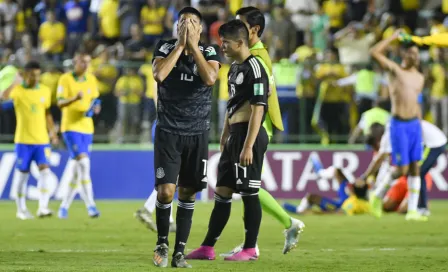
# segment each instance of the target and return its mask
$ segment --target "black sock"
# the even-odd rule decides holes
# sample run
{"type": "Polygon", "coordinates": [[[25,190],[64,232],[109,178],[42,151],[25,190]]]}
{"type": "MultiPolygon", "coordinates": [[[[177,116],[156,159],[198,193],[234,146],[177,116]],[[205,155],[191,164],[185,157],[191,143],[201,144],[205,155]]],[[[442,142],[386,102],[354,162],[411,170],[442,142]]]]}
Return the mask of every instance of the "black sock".
{"type": "Polygon", "coordinates": [[[176,232],[176,242],[173,254],[174,255],[179,252],[184,253],[185,246],[187,242],[189,236],[192,223],[192,217],[193,215],[195,202],[188,200],[180,200],[179,198],[176,219],[176,223],[177,227],[176,232]]]}
{"type": "Polygon", "coordinates": [[[157,198],[156,205],[156,223],[157,227],[158,237],[157,245],[164,243],[168,245],[168,236],[170,223],[169,221],[171,210],[171,202],[169,203],[161,203],[157,198]]]}
{"type": "Polygon", "coordinates": [[[262,211],[260,202],[258,194],[256,195],[242,195],[244,206],[244,226],[246,231],[245,236],[245,242],[243,248],[255,248],[259,231],[262,215],[262,211]]]}
{"type": "Polygon", "coordinates": [[[207,234],[201,246],[214,246],[222,232],[227,223],[230,216],[231,210],[231,198],[225,198],[215,193],[215,204],[210,219],[207,234]]]}

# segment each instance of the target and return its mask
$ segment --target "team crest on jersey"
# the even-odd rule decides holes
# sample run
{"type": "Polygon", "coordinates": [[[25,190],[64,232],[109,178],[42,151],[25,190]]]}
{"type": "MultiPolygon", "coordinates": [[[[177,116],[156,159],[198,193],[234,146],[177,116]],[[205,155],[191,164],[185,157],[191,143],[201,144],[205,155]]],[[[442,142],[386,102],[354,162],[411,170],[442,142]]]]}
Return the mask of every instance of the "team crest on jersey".
{"type": "Polygon", "coordinates": [[[237,77],[235,81],[237,85],[238,84],[239,85],[243,83],[244,79],[244,74],[241,72],[240,72],[237,77]]]}
{"type": "Polygon", "coordinates": [[[165,173],[163,168],[162,167],[158,167],[160,168],[157,168],[156,173],[156,177],[159,179],[163,179],[161,178],[165,177],[165,173]]]}
{"type": "Polygon", "coordinates": [[[208,46],[210,47],[207,47],[206,51],[206,55],[209,56],[217,55],[215,48],[212,46],[208,46]]]}
{"type": "Polygon", "coordinates": [[[198,75],[198,68],[196,64],[194,64],[193,68],[193,72],[197,77],[198,75]]]}

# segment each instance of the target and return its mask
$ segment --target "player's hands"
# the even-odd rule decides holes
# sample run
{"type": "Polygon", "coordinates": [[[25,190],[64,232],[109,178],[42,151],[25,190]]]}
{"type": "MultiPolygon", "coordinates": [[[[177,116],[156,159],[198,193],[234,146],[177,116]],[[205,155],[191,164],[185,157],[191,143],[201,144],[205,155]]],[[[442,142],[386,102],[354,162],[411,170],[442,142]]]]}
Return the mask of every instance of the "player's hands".
{"type": "Polygon", "coordinates": [[[178,45],[184,47],[185,47],[187,43],[187,38],[188,30],[187,28],[188,22],[189,21],[185,20],[184,21],[180,23],[178,34],[178,45]]]}
{"type": "Polygon", "coordinates": [[[247,166],[251,165],[253,161],[253,155],[252,148],[248,148],[244,147],[240,155],[240,165],[244,167],[247,166]]]}
{"type": "Polygon", "coordinates": [[[402,35],[404,32],[404,30],[400,28],[398,29],[392,34],[392,38],[395,39],[399,39],[400,35],[402,35]]]}
{"type": "Polygon", "coordinates": [[[193,23],[193,22],[190,21],[187,26],[188,30],[188,35],[187,42],[190,48],[197,47],[199,43],[200,39],[200,27],[195,26],[193,23]]]}
{"type": "Polygon", "coordinates": [[[81,100],[83,97],[83,92],[78,92],[75,98],[75,100],[81,100]]]}

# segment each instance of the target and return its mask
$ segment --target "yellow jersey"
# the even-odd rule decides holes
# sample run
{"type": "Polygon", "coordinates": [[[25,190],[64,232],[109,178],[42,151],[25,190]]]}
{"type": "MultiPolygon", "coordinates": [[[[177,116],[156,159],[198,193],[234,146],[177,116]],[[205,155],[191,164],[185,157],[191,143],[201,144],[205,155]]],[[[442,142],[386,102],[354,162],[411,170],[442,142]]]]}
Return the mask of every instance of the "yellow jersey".
{"type": "Polygon", "coordinates": [[[445,70],[443,66],[439,63],[434,63],[431,67],[430,72],[433,79],[433,82],[430,93],[432,98],[436,99],[440,99],[444,98],[446,94],[445,89],[445,70]]]}
{"type": "MultiPolygon", "coordinates": [[[[104,63],[102,59],[100,58],[95,58],[97,59],[93,59],[89,68],[88,71],[89,72],[93,74],[97,74],[102,77],[109,79],[115,79],[118,75],[118,69],[113,65],[109,63],[104,63]]],[[[108,82],[103,82],[99,80],[98,81],[98,89],[100,94],[102,95],[107,94],[111,92],[113,88],[108,82]]]]}
{"type": "Polygon", "coordinates": [[[342,2],[337,2],[333,0],[329,0],[325,2],[324,2],[322,7],[324,12],[327,14],[330,20],[329,21],[330,26],[335,28],[339,28],[343,27],[343,17],[347,7],[345,3],[341,1],[342,2]]]}
{"type": "Polygon", "coordinates": [[[51,105],[56,104],[56,94],[59,80],[61,76],[61,73],[59,72],[45,72],[45,73],[41,75],[40,82],[42,84],[46,86],[50,89],[51,93],[51,105]]]}
{"type": "Polygon", "coordinates": [[[140,74],[144,76],[146,81],[146,85],[145,96],[152,99],[154,98],[155,91],[155,80],[153,76],[152,67],[152,65],[150,64],[144,64],[140,67],[139,72],[140,74]]]}
{"type": "Polygon", "coordinates": [[[47,128],[46,116],[46,112],[51,103],[51,93],[49,88],[43,85],[37,85],[33,88],[29,88],[23,84],[15,87],[11,92],[10,97],[13,101],[17,121],[14,142],[17,144],[29,144],[33,145],[42,144],[49,144],[49,136],[47,128]]]}
{"type": "Polygon", "coordinates": [[[83,98],[67,106],[62,109],[61,132],[72,131],[87,134],[93,134],[94,130],[93,121],[91,117],[86,117],[85,114],[89,109],[93,100],[97,98],[99,95],[97,80],[95,76],[88,73],[81,78],[76,77],[71,71],[67,73],[63,74],[59,80],[57,92],[57,99],[69,99],[75,97],[79,92],[83,92],[83,98]]]}
{"type": "Polygon", "coordinates": [[[119,96],[120,103],[131,104],[138,104],[141,102],[141,98],[144,90],[144,85],[142,79],[137,75],[124,75],[118,79],[116,86],[116,91],[119,93],[124,93],[124,95],[119,96]]]}
{"type": "Polygon", "coordinates": [[[163,20],[166,14],[166,9],[165,7],[161,7],[154,9],[150,8],[146,6],[142,8],[141,13],[141,19],[145,22],[143,25],[143,33],[146,35],[160,35],[164,32],[163,20]]]}
{"type": "Polygon", "coordinates": [[[59,45],[55,46],[58,42],[65,39],[66,31],[64,24],[60,22],[51,23],[47,21],[42,24],[39,29],[39,40],[40,38],[42,48],[48,51],[48,53],[62,53],[64,49],[64,43],[60,43],[59,45]]]}
{"type": "Polygon", "coordinates": [[[118,14],[119,6],[119,0],[105,0],[101,5],[98,15],[100,19],[100,23],[103,34],[106,38],[115,38],[119,37],[120,33],[120,22],[118,14]]]}
{"type": "Polygon", "coordinates": [[[219,84],[219,99],[227,101],[229,97],[228,90],[228,74],[230,69],[230,65],[228,64],[222,64],[221,69],[220,69],[218,74],[219,84]]]}

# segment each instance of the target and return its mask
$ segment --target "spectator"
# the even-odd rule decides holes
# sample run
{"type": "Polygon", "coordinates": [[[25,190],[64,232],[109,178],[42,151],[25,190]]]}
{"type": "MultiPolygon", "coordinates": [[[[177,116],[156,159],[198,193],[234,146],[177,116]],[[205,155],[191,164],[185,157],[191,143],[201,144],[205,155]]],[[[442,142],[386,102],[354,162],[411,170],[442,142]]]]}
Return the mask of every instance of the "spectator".
{"type": "Polygon", "coordinates": [[[431,88],[430,93],[431,113],[433,117],[435,124],[442,129],[448,135],[448,97],[446,91],[446,71],[444,66],[441,62],[441,53],[440,49],[436,48],[432,50],[432,62],[429,68],[430,69],[429,78],[431,88]]]}
{"type": "Polygon", "coordinates": [[[146,121],[142,122],[149,124],[145,127],[151,128],[153,123],[156,118],[156,111],[157,89],[157,84],[153,76],[152,68],[151,64],[148,63],[141,66],[139,70],[139,74],[145,78],[145,93],[143,110],[144,110],[142,119],[146,121]]]}
{"type": "Polygon", "coordinates": [[[352,22],[345,28],[341,30],[335,34],[335,45],[337,49],[338,47],[341,64],[346,65],[364,65],[370,62],[370,56],[369,51],[370,47],[375,43],[376,37],[375,33],[371,32],[365,33],[365,27],[362,23],[358,23],[352,22]]]}
{"type": "Polygon", "coordinates": [[[120,20],[118,15],[119,5],[119,0],[104,0],[101,5],[98,16],[100,23],[100,34],[102,38],[102,42],[110,46],[118,42],[120,35],[120,20]]]}
{"type": "Polygon", "coordinates": [[[313,46],[317,51],[322,52],[326,51],[328,44],[329,31],[330,29],[329,17],[324,11],[322,8],[319,8],[318,12],[312,16],[311,30],[312,36],[313,46]]]}
{"type": "Polygon", "coordinates": [[[18,6],[19,8],[16,17],[16,35],[15,39],[16,41],[20,39],[24,33],[32,31],[34,26],[33,15],[33,11],[31,7],[25,3],[24,4],[24,0],[19,0],[18,2],[18,6]]]}
{"type": "Polygon", "coordinates": [[[54,11],[48,11],[46,17],[47,21],[40,25],[39,30],[39,35],[40,49],[41,53],[45,55],[50,61],[58,62],[62,60],[62,54],[64,50],[65,39],[66,31],[64,24],[60,22],[56,21],[56,17],[54,11]]]}
{"type": "Polygon", "coordinates": [[[330,22],[330,32],[333,34],[343,28],[344,24],[344,15],[346,11],[347,7],[344,1],[342,0],[328,0],[323,3],[323,9],[328,16],[329,16],[330,22]]]}
{"type": "MultiPolygon", "coordinates": [[[[382,23],[384,31],[382,33],[382,39],[386,39],[390,37],[397,29],[397,26],[402,29],[405,33],[410,34],[411,30],[405,25],[404,24],[404,20],[400,18],[396,24],[395,22],[396,18],[392,15],[386,13],[382,15],[382,23]]],[[[396,48],[399,44],[399,41],[394,41],[391,45],[396,48]]]]}
{"type": "Polygon", "coordinates": [[[65,19],[65,15],[64,6],[61,1],[55,0],[42,0],[35,6],[34,11],[37,15],[38,19],[38,25],[42,24],[43,23],[47,20],[46,18],[46,14],[48,10],[53,10],[56,15],[56,20],[58,21],[62,21],[65,19]]]}
{"type": "Polygon", "coordinates": [[[296,93],[299,99],[301,109],[300,110],[301,115],[300,122],[304,123],[299,127],[303,127],[305,130],[300,132],[305,134],[305,138],[302,141],[306,142],[306,139],[313,134],[313,130],[311,124],[312,117],[316,101],[317,80],[315,76],[313,67],[313,63],[316,60],[311,58],[306,58],[303,63],[303,65],[300,69],[298,76],[298,82],[297,86],[296,93]]]}
{"type": "Polygon", "coordinates": [[[226,9],[225,8],[221,8],[218,10],[217,17],[218,15],[218,20],[211,24],[209,33],[210,37],[210,43],[212,44],[216,44],[221,45],[221,40],[219,36],[218,31],[221,25],[228,21],[228,13],[226,9]]]}
{"type": "Polygon", "coordinates": [[[89,1],[83,0],[70,0],[64,5],[64,9],[66,21],[67,33],[68,38],[67,43],[67,51],[70,56],[73,56],[75,52],[78,48],[82,42],[84,33],[87,33],[88,22],[89,12],[89,1]]]}
{"type": "Polygon", "coordinates": [[[117,124],[118,136],[118,143],[133,142],[137,142],[138,138],[138,129],[140,121],[139,119],[140,115],[140,104],[144,88],[143,82],[136,72],[135,68],[127,68],[124,75],[119,78],[116,85],[115,94],[119,98],[118,111],[118,120],[117,124]]]}
{"type": "Polygon", "coordinates": [[[270,1],[268,0],[243,0],[243,2],[242,6],[245,7],[251,6],[254,7],[258,8],[260,11],[264,13],[269,12],[270,8],[270,1]]]}
{"type": "Polygon", "coordinates": [[[291,20],[295,26],[296,34],[296,46],[300,45],[304,43],[305,36],[305,32],[309,30],[312,22],[312,16],[319,10],[319,6],[316,0],[304,0],[300,1],[294,0],[285,0],[285,9],[292,13],[291,20]]]}
{"type": "Polygon", "coordinates": [[[286,14],[285,10],[279,6],[275,6],[272,11],[272,20],[268,23],[266,34],[267,46],[269,49],[271,58],[275,61],[284,58],[288,58],[295,48],[296,40],[294,26],[286,14]]]}
{"type": "Polygon", "coordinates": [[[136,25],[134,24],[139,24],[140,11],[139,6],[139,2],[142,0],[119,0],[119,7],[118,14],[120,22],[120,37],[121,41],[125,41],[131,38],[131,26],[136,25]]]}
{"type": "Polygon", "coordinates": [[[141,23],[143,27],[144,38],[147,46],[151,47],[162,37],[164,30],[164,18],[166,14],[166,8],[161,5],[155,0],[148,0],[147,5],[142,8],[141,13],[141,23]]]}
{"type": "Polygon", "coordinates": [[[127,59],[133,61],[141,61],[141,62],[145,61],[147,52],[145,46],[140,26],[137,24],[135,24],[131,26],[131,38],[130,40],[126,42],[125,46],[126,54],[127,59]]]}
{"type": "Polygon", "coordinates": [[[185,0],[172,0],[165,17],[165,22],[164,24],[166,28],[169,33],[168,34],[169,36],[174,37],[174,33],[175,29],[173,28],[176,21],[177,23],[178,19],[178,14],[180,10],[184,7],[185,7],[185,0]]]}
{"type": "Polygon", "coordinates": [[[15,56],[19,66],[21,66],[25,65],[28,61],[33,60],[39,60],[40,55],[38,49],[33,46],[32,39],[31,35],[27,34],[26,34],[22,36],[22,47],[17,50],[15,54],[15,56]]]}
{"type": "Polygon", "coordinates": [[[368,11],[369,10],[373,12],[374,12],[374,0],[349,0],[349,6],[350,16],[349,16],[351,21],[362,21],[365,15],[368,11]]]}
{"type": "Polygon", "coordinates": [[[105,0],[91,0],[89,11],[90,11],[91,28],[91,32],[92,36],[96,36],[99,31],[99,21],[98,14],[100,10],[102,3],[105,0]]]}
{"type": "Polygon", "coordinates": [[[0,15],[3,21],[3,32],[5,43],[8,45],[12,45],[14,40],[16,28],[16,16],[19,10],[19,7],[17,3],[16,3],[12,0],[4,0],[4,2],[0,3],[0,15]]]}
{"type": "Polygon", "coordinates": [[[61,117],[61,113],[59,107],[57,106],[57,102],[56,98],[57,88],[59,79],[62,74],[60,70],[53,64],[47,66],[47,71],[41,75],[40,82],[42,84],[50,88],[52,94],[51,99],[51,104],[50,111],[52,115],[55,122],[60,123],[61,117]]]}
{"type": "Polygon", "coordinates": [[[224,121],[227,110],[227,102],[229,98],[228,89],[228,73],[230,69],[230,67],[229,63],[226,63],[226,59],[224,58],[223,57],[223,62],[218,75],[219,82],[218,93],[218,118],[219,116],[218,123],[219,132],[218,133],[222,131],[224,126],[224,121]]]}
{"type": "Polygon", "coordinates": [[[315,54],[315,49],[313,48],[313,44],[310,35],[306,35],[305,38],[305,43],[302,45],[296,48],[295,52],[290,56],[290,60],[291,62],[295,62],[302,63],[303,62],[308,58],[315,54]]]}

